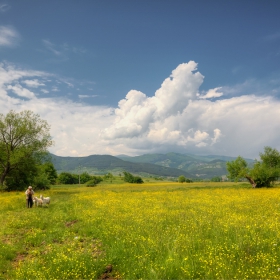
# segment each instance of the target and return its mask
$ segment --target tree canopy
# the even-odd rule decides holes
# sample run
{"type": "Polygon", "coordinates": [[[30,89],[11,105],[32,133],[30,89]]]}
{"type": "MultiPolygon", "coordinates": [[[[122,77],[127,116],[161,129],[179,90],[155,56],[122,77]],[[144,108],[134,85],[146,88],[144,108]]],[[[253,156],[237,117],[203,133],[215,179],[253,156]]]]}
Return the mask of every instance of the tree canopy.
{"type": "Polygon", "coordinates": [[[135,176],[128,172],[125,171],[123,172],[124,176],[124,181],[130,183],[135,183],[139,184],[143,183],[143,179],[139,176],[135,176]]]}
{"type": "Polygon", "coordinates": [[[30,180],[29,176],[33,173],[34,177],[37,171],[35,165],[41,163],[43,156],[47,151],[47,148],[53,144],[49,131],[50,127],[46,121],[41,119],[38,114],[35,114],[31,111],[27,110],[17,113],[12,110],[5,115],[0,114],[0,186],[3,186],[5,179],[16,182],[18,177],[24,184],[28,184],[30,180]]]}
{"type": "Polygon", "coordinates": [[[277,150],[267,146],[264,148],[264,152],[260,154],[260,160],[256,160],[252,168],[249,167],[245,159],[239,156],[236,160],[227,163],[227,169],[229,173],[228,178],[233,179],[236,181],[239,179],[244,178],[248,180],[252,186],[257,188],[264,187],[270,187],[277,181],[280,176],[280,154],[277,150]]]}

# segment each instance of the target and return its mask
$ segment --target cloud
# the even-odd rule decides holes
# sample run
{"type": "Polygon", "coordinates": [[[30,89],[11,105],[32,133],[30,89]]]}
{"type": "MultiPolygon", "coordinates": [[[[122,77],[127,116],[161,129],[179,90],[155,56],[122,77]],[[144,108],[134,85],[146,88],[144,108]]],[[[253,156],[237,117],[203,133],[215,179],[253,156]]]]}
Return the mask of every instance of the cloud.
{"type": "Polygon", "coordinates": [[[280,125],[274,121],[280,113],[279,101],[270,96],[243,95],[226,99],[212,100],[213,98],[222,97],[221,87],[213,88],[203,95],[199,93],[199,88],[203,81],[203,77],[197,70],[197,64],[191,60],[189,63],[181,64],[172,72],[171,76],[164,81],[153,97],[148,97],[144,93],[134,90],[130,91],[115,110],[115,119],[113,124],[101,131],[101,137],[111,143],[117,143],[131,149],[137,149],[139,153],[165,151],[189,151],[200,153],[212,153],[234,155],[242,153],[248,156],[257,156],[256,150],[262,151],[264,145],[272,145],[280,148],[278,141],[280,125]]]}
{"type": "Polygon", "coordinates": [[[223,96],[223,93],[221,92],[217,92],[223,87],[216,87],[218,88],[211,89],[204,95],[198,95],[200,99],[218,98],[219,97],[223,96]]]}
{"type": "Polygon", "coordinates": [[[11,47],[16,45],[19,39],[19,35],[15,29],[13,27],[9,26],[0,26],[0,48],[1,46],[6,47],[11,47]]]}
{"type": "Polygon", "coordinates": [[[0,4],[0,12],[5,12],[9,10],[10,8],[11,7],[7,4],[0,4]]]}
{"type": "Polygon", "coordinates": [[[27,80],[23,81],[23,83],[30,87],[34,88],[38,88],[40,86],[45,86],[45,84],[43,83],[41,83],[37,80],[39,79],[36,79],[32,80],[27,80]]]}
{"type": "Polygon", "coordinates": [[[21,85],[17,84],[15,86],[9,85],[7,87],[8,90],[12,90],[15,94],[21,97],[25,97],[26,98],[31,99],[35,97],[35,94],[27,89],[22,87],[21,85]]]}
{"type": "Polygon", "coordinates": [[[275,33],[271,34],[270,34],[264,37],[263,36],[263,41],[267,42],[271,42],[276,41],[280,39],[280,32],[275,33]]]}
{"type": "Polygon", "coordinates": [[[47,49],[57,56],[61,56],[63,54],[62,52],[57,50],[55,45],[48,40],[44,40],[46,39],[42,40],[43,43],[46,48],[47,49]]]}
{"type": "Polygon", "coordinates": [[[61,91],[57,88],[59,87],[53,86],[51,90],[51,91],[56,92],[58,92],[61,91]]]}
{"type": "MultiPolygon", "coordinates": [[[[71,101],[67,98],[62,98],[49,96],[47,98],[39,94],[44,89],[33,87],[31,91],[23,87],[26,81],[37,81],[39,85],[48,78],[48,83],[51,88],[59,78],[44,72],[19,69],[12,65],[4,63],[0,64],[0,104],[3,115],[12,109],[16,111],[31,110],[37,113],[51,125],[51,133],[56,145],[49,150],[55,154],[63,156],[84,156],[94,154],[121,154],[136,155],[146,153],[186,152],[198,154],[218,154],[235,156],[240,155],[254,159],[262,151],[264,146],[271,146],[280,150],[280,124],[278,120],[280,113],[280,101],[272,96],[249,94],[238,95],[237,87],[233,88],[237,96],[228,95],[217,98],[199,98],[203,96],[214,96],[221,88],[216,88],[205,92],[199,92],[199,88],[203,82],[203,76],[197,70],[197,64],[191,61],[180,65],[171,72],[170,77],[166,78],[153,96],[149,97],[145,94],[136,90],[129,91],[124,99],[120,100],[117,108],[112,108],[105,106],[93,106],[71,101]]],[[[231,91],[229,87],[222,86],[223,90],[231,91]]],[[[87,98],[85,95],[79,98],[87,98]]]]}
{"type": "Polygon", "coordinates": [[[82,99],[83,98],[89,98],[98,97],[98,95],[78,95],[78,97],[82,99]]]}
{"type": "MultiPolygon", "coordinates": [[[[66,43],[62,44],[56,44],[47,39],[43,39],[42,42],[45,48],[53,54],[58,58],[63,60],[67,60],[70,54],[81,55],[83,55],[87,53],[87,52],[84,48],[80,47],[74,47],[70,46],[66,43]]],[[[71,86],[70,83],[69,86],[71,86]]]]}
{"type": "Polygon", "coordinates": [[[119,108],[115,109],[116,120],[112,127],[105,129],[103,133],[105,138],[111,139],[118,138],[124,138],[128,136],[132,136],[136,137],[148,132],[151,129],[150,124],[157,122],[161,122],[165,120],[169,117],[175,116],[182,113],[182,112],[190,101],[195,98],[199,88],[203,81],[203,77],[200,73],[196,71],[197,64],[191,60],[189,63],[180,64],[167,79],[165,79],[160,88],[155,92],[155,96],[150,98],[140,91],[132,90],[125,96],[127,97],[119,102],[119,108]]]}
{"type": "Polygon", "coordinates": [[[50,74],[40,71],[29,70],[25,70],[21,69],[10,63],[5,62],[1,62],[3,63],[0,63],[0,87],[14,83],[19,83],[22,78],[39,77],[46,77],[51,76],[50,74]]]}

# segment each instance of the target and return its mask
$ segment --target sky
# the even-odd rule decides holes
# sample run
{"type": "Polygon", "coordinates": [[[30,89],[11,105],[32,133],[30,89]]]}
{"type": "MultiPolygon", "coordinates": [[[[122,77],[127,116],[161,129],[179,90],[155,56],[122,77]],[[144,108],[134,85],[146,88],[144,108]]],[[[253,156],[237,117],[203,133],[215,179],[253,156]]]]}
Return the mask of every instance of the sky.
{"type": "Polygon", "coordinates": [[[221,0],[70,0],[64,1],[50,0],[46,1],[28,0],[0,0],[0,113],[5,115],[11,110],[17,111],[31,110],[51,125],[50,133],[55,143],[48,151],[59,156],[86,156],[95,154],[124,155],[134,156],[150,153],[190,153],[200,155],[214,155],[241,156],[255,159],[267,145],[280,151],[280,0],[251,1],[221,0]]]}

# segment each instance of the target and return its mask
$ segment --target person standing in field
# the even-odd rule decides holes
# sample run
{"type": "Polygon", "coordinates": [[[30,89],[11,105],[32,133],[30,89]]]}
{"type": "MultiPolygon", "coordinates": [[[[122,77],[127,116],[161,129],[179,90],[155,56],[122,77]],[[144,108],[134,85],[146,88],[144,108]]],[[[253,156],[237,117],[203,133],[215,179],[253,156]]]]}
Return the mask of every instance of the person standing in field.
{"type": "Polygon", "coordinates": [[[33,198],[34,192],[32,188],[32,186],[29,186],[25,193],[26,195],[26,200],[27,208],[32,208],[33,204],[33,198]]]}

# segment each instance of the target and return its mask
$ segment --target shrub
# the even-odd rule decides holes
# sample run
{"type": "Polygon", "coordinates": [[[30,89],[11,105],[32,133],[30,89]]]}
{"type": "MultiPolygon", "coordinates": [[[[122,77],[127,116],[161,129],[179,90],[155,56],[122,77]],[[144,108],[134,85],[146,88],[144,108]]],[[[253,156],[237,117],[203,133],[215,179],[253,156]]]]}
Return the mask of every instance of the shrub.
{"type": "Polygon", "coordinates": [[[95,186],[102,181],[104,180],[99,176],[91,176],[92,179],[87,182],[86,185],[88,187],[93,187],[95,186]]]}
{"type": "Polygon", "coordinates": [[[134,176],[130,173],[125,171],[123,172],[124,176],[124,180],[125,182],[134,183],[139,183],[137,184],[143,183],[143,181],[141,177],[139,176],[134,176]]]}

